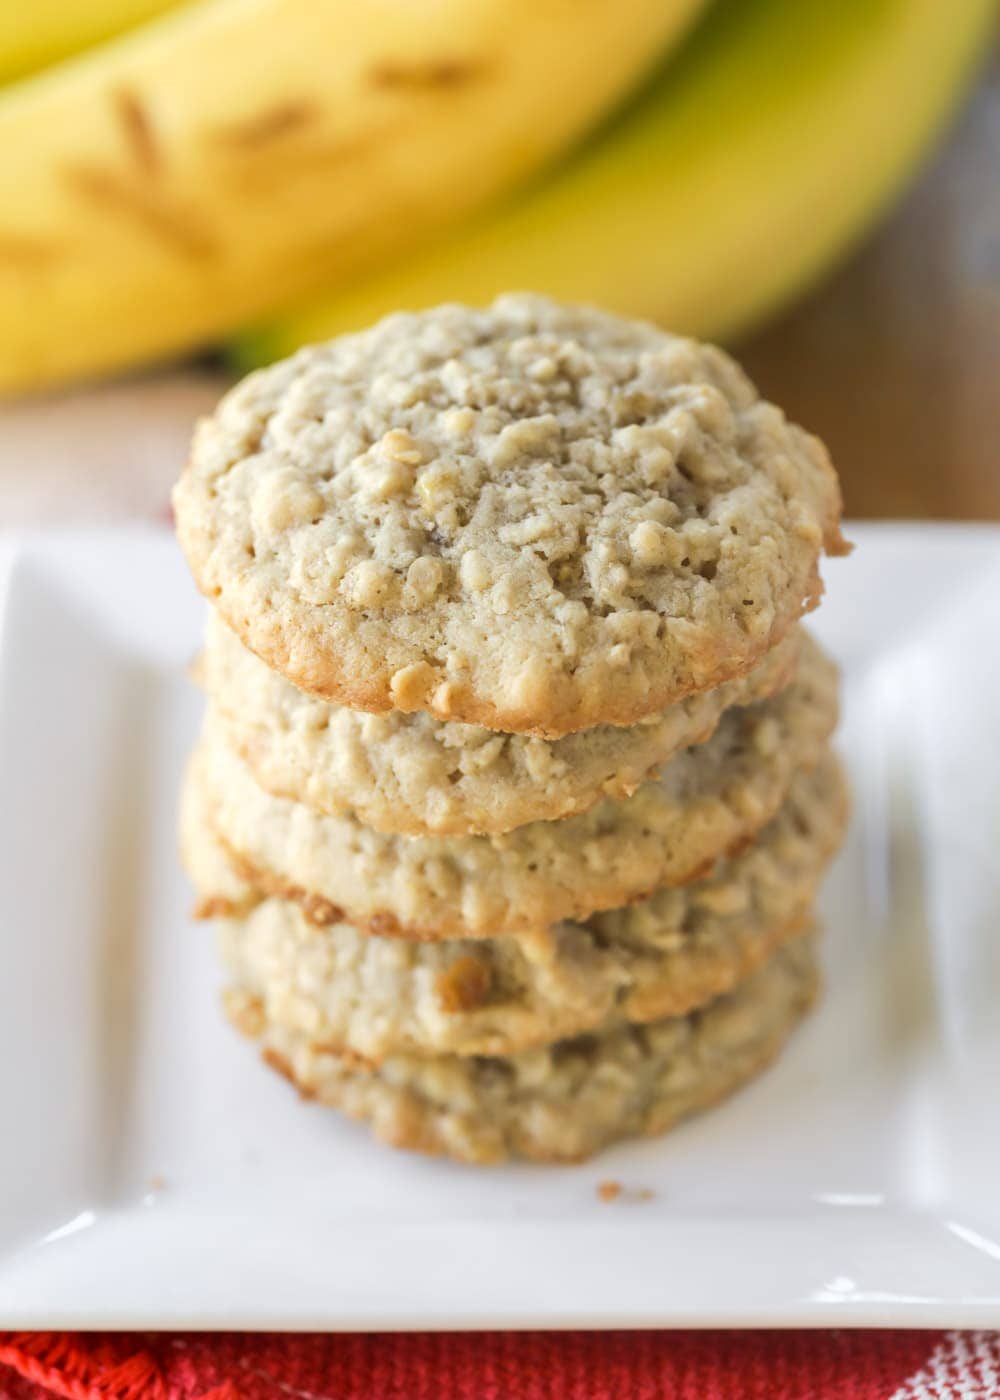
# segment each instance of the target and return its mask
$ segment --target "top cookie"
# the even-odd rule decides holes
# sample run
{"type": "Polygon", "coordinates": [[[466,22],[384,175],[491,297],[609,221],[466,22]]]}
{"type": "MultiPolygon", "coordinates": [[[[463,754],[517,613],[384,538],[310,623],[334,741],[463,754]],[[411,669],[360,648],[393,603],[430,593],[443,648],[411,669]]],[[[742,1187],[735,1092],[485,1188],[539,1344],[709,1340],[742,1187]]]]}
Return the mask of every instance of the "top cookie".
{"type": "Polygon", "coordinates": [[[198,583],[250,649],[304,690],[365,711],[424,710],[437,717],[552,738],[598,724],[628,725],[748,670],[819,597],[819,554],[841,551],[839,486],[823,446],[763,400],[723,352],[594,310],[521,295],[502,297],[485,311],[456,306],[388,317],[366,332],[314,347],[244,380],[201,425],[174,497],[178,533],[198,583]]]}

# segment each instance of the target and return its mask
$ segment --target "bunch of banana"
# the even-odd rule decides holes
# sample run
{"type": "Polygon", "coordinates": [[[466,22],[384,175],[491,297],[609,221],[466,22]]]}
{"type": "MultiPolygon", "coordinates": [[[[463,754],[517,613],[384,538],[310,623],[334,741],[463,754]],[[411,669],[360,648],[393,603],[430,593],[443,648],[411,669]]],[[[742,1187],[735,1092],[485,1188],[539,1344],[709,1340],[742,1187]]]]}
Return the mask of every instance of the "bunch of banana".
{"type": "Polygon", "coordinates": [[[279,318],[238,344],[246,363],[368,320],[384,310],[454,298],[479,301],[506,287],[529,287],[655,317],[700,334],[724,334],[760,314],[827,262],[893,193],[949,110],[991,28],[992,0],[715,0],[692,38],[598,135],[579,141],[648,71],[705,0],[239,0],[38,0],[10,10],[44,17],[32,33],[0,16],[0,79],[50,62],[75,45],[85,50],[0,91],[0,392],[16,392],[142,363],[218,340],[266,317],[279,318]]]}
{"type": "Polygon", "coordinates": [[[196,0],[0,92],[0,391],[23,389],[144,361],[214,339],[306,292],[392,257],[515,185],[575,139],[629,89],[701,0],[196,0]]]}

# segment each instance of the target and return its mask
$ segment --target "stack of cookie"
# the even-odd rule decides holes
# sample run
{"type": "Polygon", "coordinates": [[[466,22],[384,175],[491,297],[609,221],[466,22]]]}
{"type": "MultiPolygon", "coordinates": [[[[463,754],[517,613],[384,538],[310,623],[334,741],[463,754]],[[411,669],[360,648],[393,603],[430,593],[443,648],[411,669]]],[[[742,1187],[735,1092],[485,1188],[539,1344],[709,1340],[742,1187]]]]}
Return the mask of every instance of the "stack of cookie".
{"type": "Polygon", "coordinates": [[[307,350],[241,383],[202,426],[174,498],[179,536],[199,585],[215,606],[199,668],[210,708],[183,794],[183,851],[205,915],[217,918],[230,1017],[304,1093],[369,1121],[385,1141],[471,1160],[583,1158],[618,1137],[658,1132],[738,1086],[772,1058],[815,993],[812,904],[845,822],[846,792],[828,741],[836,719],[836,673],[797,621],[819,599],[818,557],[841,550],[838,483],[821,445],[763,400],[722,352],[594,311],[516,295],[480,312],[456,306],[389,318],[367,332],[307,350]]]}

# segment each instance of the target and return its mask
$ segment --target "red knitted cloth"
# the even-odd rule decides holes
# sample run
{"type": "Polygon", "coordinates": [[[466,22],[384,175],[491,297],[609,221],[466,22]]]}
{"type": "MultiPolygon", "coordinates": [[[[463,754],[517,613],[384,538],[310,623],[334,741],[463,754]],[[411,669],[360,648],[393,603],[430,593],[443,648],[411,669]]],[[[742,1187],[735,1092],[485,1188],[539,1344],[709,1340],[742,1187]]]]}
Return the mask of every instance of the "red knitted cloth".
{"type": "Polygon", "coordinates": [[[1000,1332],[801,1331],[797,1332],[668,1332],[333,1335],[147,1334],[124,1335],[0,1334],[0,1400],[271,1400],[993,1400],[1000,1395],[1000,1332]]]}

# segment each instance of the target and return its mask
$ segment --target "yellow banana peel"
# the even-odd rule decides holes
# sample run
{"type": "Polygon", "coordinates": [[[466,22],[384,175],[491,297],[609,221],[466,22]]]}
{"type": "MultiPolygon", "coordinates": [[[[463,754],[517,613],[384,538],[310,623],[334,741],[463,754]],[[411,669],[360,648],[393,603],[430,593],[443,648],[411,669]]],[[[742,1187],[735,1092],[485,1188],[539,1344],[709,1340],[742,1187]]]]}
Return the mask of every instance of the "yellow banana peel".
{"type": "Polygon", "coordinates": [[[526,288],[654,319],[691,335],[726,338],[742,330],[808,283],[868,225],[897,192],[947,117],[993,31],[993,0],[722,0],[634,105],[543,184],[420,255],[395,261],[369,279],[344,281],[237,344],[234,357],[243,367],[269,361],[305,343],[365,325],[386,312],[454,299],[480,305],[507,288],[526,288]]]}
{"type": "Polygon", "coordinates": [[[182,0],[4,0],[0,5],[0,83],[7,83],[39,70],[146,21],[177,4],[182,0]]]}

